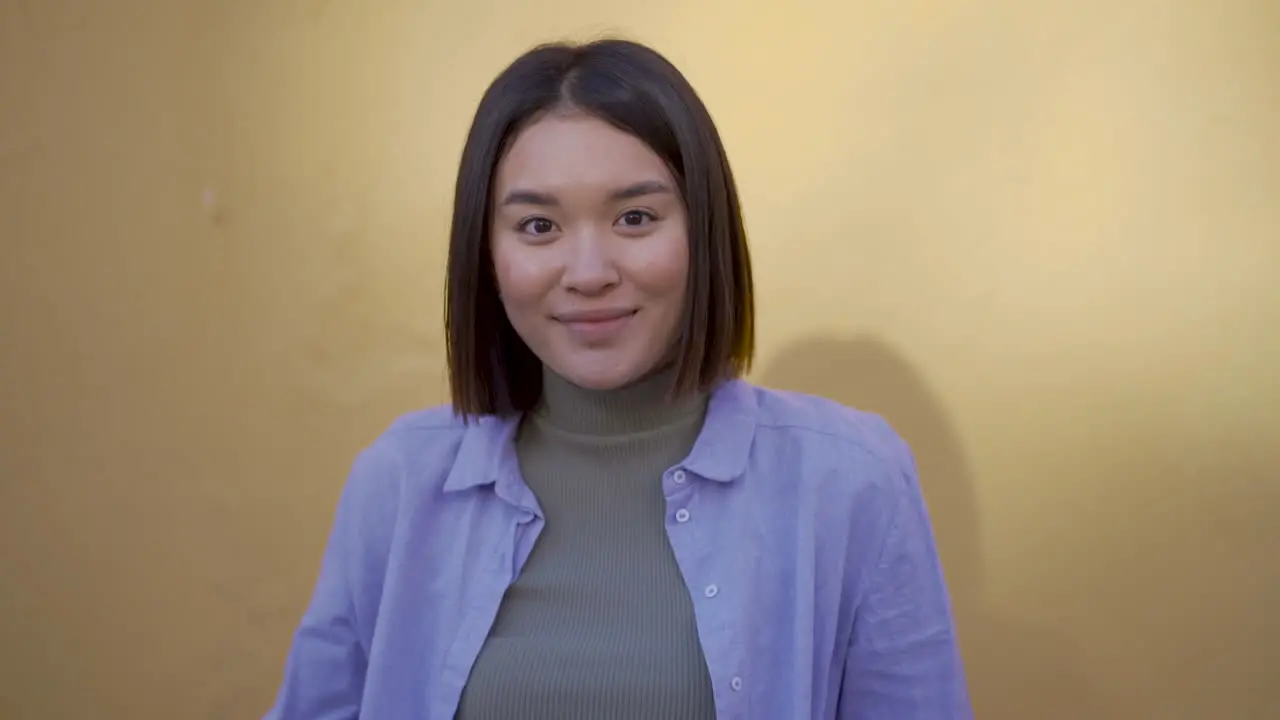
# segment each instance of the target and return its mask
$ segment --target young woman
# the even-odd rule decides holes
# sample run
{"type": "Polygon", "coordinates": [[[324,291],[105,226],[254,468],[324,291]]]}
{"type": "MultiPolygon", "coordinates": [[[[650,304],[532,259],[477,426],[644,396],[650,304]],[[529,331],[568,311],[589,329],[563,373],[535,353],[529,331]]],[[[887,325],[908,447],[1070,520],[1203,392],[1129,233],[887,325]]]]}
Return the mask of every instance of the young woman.
{"type": "Polygon", "coordinates": [[[761,389],[741,380],[753,354],[752,276],[738,199],[725,152],[708,112],[682,75],[654,50],[625,41],[543,46],[520,57],[495,80],[481,101],[460,162],[452,224],[445,310],[452,404],[402,417],[357,458],[342,497],[314,596],[296,635],[272,718],[280,720],[711,719],[948,720],[971,717],[944,579],[909,450],[882,420],[818,398],[761,389]]]}

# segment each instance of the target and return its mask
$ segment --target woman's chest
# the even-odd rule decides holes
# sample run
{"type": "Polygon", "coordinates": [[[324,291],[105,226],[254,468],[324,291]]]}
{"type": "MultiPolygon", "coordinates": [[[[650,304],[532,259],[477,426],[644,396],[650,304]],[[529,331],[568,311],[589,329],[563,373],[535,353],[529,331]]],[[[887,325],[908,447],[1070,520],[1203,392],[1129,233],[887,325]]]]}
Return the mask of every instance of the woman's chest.
{"type": "MultiPolygon", "coordinates": [[[[815,523],[806,524],[783,507],[738,506],[691,493],[668,498],[663,541],[671,561],[670,590],[684,592],[709,675],[718,717],[811,716],[842,664],[852,614],[844,597],[845,557],[815,523]]],[[[543,519],[526,509],[503,506],[465,513],[433,528],[399,528],[391,555],[374,633],[366,694],[403,698],[396,710],[430,718],[452,718],[487,639],[501,626],[504,598],[519,587],[523,572],[539,570],[528,562],[548,533],[543,519]],[[376,678],[373,673],[387,665],[379,660],[417,655],[414,660],[376,678]]],[[[581,602],[595,596],[616,604],[606,591],[590,593],[590,578],[575,577],[570,601],[581,602]]],[[[582,571],[596,573],[609,565],[595,547],[582,571]]],[[[620,618],[616,612],[602,612],[595,616],[620,618]]],[[[557,574],[574,565],[559,562],[557,574]]],[[[625,544],[613,543],[616,552],[625,551],[625,544]]],[[[554,583],[537,590],[555,591],[554,583]]]]}

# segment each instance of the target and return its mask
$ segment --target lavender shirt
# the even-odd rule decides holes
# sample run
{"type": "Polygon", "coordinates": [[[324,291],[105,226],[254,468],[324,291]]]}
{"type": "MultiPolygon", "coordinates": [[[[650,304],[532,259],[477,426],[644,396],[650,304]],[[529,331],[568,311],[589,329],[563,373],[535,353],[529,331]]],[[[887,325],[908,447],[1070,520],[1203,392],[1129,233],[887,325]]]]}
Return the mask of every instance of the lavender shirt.
{"type": "MultiPolygon", "coordinates": [[[[972,718],[946,587],[910,450],[882,419],[815,397],[767,390],[732,380],[713,394],[703,428],[688,458],[662,476],[669,538],[695,606],[698,632],[713,682],[718,717],[769,720],[956,720],[972,718]]],[[[445,406],[402,417],[356,459],[341,499],[313,598],[294,639],[271,720],[450,720],[507,588],[525,563],[544,523],[536,498],[522,480],[514,450],[515,419],[487,417],[466,425],[445,406]]]]}

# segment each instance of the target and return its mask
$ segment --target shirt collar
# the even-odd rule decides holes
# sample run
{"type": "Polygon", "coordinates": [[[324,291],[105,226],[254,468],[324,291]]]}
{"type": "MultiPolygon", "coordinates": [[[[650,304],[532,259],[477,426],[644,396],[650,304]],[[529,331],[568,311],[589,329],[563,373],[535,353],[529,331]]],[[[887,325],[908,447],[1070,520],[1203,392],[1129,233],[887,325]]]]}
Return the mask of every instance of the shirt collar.
{"type": "Polygon", "coordinates": [[[486,415],[466,419],[462,440],[455,461],[443,487],[445,492],[456,492],[494,483],[502,476],[509,475],[518,470],[514,449],[515,434],[519,425],[519,415],[486,415]]]}
{"type": "MultiPolygon", "coordinates": [[[[750,384],[739,378],[721,384],[710,397],[703,427],[683,467],[697,476],[717,482],[731,482],[745,473],[758,419],[759,411],[756,394],[750,384]]],[[[493,415],[470,419],[465,429],[454,466],[444,484],[444,492],[451,493],[492,484],[500,496],[519,505],[531,504],[532,494],[520,480],[518,460],[515,453],[515,437],[521,417],[493,415]]]]}
{"type": "Polygon", "coordinates": [[[745,472],[754,437],[759,411],[755,392],[747,382],[735,378],[720,385],[710,398],[703,427],[683,467],[696,475],[713,481],[730,482],[742,476],[745,472]]]}

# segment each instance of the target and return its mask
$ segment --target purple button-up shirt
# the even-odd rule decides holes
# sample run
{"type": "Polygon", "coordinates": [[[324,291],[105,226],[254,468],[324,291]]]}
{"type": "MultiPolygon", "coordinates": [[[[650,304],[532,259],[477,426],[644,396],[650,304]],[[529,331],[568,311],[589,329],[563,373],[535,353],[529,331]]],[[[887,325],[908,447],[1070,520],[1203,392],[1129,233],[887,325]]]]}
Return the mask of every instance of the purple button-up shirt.
{"type": "MultiPolygon", "coordinates": [[[[972,718],[947,592],[910,450],[882,419],[816,397],[773,391],[734,381],[723,384],[711,397],[704,426],[688,458],[662,475],[670,542],[694,603],[698,632],[712,680],[718,717],[769,720],[956,720],[972,718]]],[[[513,443],[518,420],[488,416],[466,425],[445,406],[402,417],[357,458],[342,496],[314,595],[293,641],[278,699],[267,717],[276,720],[450,720],[506,590],[520,571],[545,523],[536,498],[521,478],[513,443]]]]}

